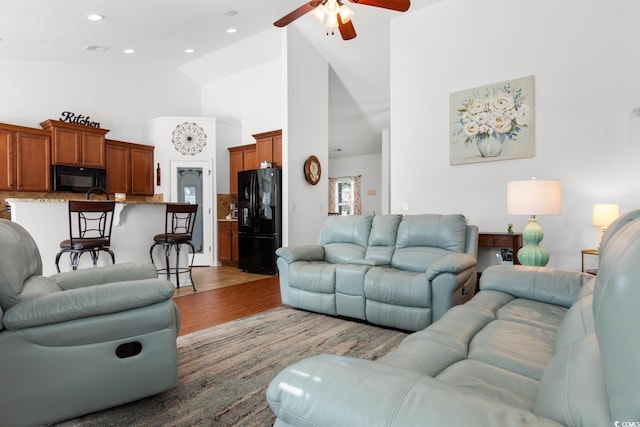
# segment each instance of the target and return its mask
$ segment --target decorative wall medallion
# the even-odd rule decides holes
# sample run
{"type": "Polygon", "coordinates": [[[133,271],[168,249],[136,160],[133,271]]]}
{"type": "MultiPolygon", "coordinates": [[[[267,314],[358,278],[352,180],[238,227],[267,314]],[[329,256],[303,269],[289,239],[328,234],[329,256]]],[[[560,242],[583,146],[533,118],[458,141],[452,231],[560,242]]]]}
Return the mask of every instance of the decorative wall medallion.
{"type": "Polygon", "coordinates": [[[321,166],[319,161],[316,156],[310,156],[305,162],[304,167],[304,171],[305,179],[312,185],[316,185],[320,181],[321,173],[321,166]]]}
{"type": "Polygon", "coordinates": [[[176,150],[185,155],[194,155],[202,151],[206,144],[207,135],[205,133],[202,127],[193,122],[184,122],[176,126],[172,133],[172,142],[176,150]]]}

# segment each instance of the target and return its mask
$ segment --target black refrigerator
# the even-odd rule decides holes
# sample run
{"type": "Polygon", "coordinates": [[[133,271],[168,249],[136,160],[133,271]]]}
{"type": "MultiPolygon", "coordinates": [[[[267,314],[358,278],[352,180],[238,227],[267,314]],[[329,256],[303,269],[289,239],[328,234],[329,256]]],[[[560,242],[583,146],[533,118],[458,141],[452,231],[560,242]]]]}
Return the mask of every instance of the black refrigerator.
{"type": "Polygon", "coordinates": [[[275,251],[281,246],[282,217],[281,170],[274,168],[255,169],[238,172],[238,234],[239,268],[244,271],[261,274],[277,274],[276,259],[275,251]]]}

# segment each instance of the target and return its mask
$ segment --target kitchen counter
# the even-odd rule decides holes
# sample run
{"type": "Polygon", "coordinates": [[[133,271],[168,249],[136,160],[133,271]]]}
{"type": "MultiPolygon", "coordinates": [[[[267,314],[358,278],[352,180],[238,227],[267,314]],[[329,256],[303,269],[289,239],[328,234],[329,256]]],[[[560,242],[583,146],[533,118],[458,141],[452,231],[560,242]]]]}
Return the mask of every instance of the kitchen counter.
{"type": "MultiPolygon", "coordinates": [[[[165,202],[127,201],[117,202],[114,217],[111,240],[111,248],[115,255],[116,263],[133,262],[150,262],[149,250],[153,242],[154,235],[164,232],[165,216],[165,202]]],[[[61,241],[69,238],[68,223],[68,200],[56,199],[28,199],[8,198],[7,202],[11,205],[11,220],[20,224],[32,235],[40,251],[43,265],[43,274],[48,275],[56,273],[54,261],[61,241]]],[[[60,266],[61,272],[71,270],[69,257],[63,255],[60,260],[60,266]]],[[[81,257],[79,268],[91,267],[91,257],[87,253],[81,257]]],[[[103,253],[99,257],[98,265],[111,264],[111,258],[103,253]]],[[[164,258],[159,252],[157,256],[154,251],[154,259],[159,267],[164,258]]]]}

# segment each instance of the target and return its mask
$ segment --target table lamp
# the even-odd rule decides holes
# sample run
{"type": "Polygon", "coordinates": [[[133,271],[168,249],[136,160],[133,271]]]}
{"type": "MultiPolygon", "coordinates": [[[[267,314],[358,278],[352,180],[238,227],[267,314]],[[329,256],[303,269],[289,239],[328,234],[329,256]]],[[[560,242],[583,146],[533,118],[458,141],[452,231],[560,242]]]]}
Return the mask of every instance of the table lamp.
{"type": "Polygon", "coordinates": [[[562,186],[560,180],[538,180],[534,178],[530,180],[514,181],[508,182],[507,195],[507,205],[508,214],[517,215],[530,215],[529,222],[523,231],[523,239],[525,244],[517,253],[518,260],[522,265],[537,266],[545,266],[549,259],[549,253],[539,245],[544,236],[543,230],[538,223],[536,215],[557,215],[561,213],[562,197],[562,186]]]}
{"type": "Polygon", "coordinates": [[[600,243],[603,236],[607,228],[614,220],[618,218],[619,214],[619,204],[593,204],[592,224],[600,227],[597,244],[596,248],[599,249],[600,243]]]}

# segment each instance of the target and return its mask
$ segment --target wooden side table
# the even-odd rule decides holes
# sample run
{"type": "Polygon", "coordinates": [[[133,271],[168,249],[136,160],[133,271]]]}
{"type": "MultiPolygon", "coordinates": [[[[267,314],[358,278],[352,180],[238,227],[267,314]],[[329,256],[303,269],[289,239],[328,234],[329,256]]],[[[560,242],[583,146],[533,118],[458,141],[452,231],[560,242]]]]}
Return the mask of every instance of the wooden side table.
{"type": "Polygon", "coordinates": [[[589,269],[585,270],[585,255],[599,256],[599,251],[596,249],[584,249],[582,250],[581,251],[581,258],[582,256],[581,262],[582,266],[581,267],[581,271],[589,274],[596,275],[598,269],[589,269]]]}
{"type": "Polygon", "coordinates": [[[523,244],[522,233],[491,232],[479,232],[478,247],[505,247],[509,248],[513,251],[514,259],[514,265],[520,264],[517,258],[517,253],[523,244]]]}

